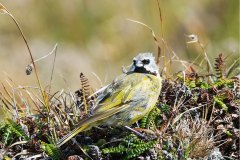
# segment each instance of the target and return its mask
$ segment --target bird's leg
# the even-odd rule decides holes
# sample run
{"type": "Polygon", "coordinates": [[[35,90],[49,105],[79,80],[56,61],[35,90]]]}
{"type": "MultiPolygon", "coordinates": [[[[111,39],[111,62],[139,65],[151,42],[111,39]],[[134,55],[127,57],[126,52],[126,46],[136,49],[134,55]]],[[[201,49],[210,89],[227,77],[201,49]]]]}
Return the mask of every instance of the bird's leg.
{"type": "Polygon", "coordinates": [[[124,126],[125,128],[131,131],[135,134],[142,138],[146,139],[146,136],[137,131],[133,129],[128,126],[124,126]]]}

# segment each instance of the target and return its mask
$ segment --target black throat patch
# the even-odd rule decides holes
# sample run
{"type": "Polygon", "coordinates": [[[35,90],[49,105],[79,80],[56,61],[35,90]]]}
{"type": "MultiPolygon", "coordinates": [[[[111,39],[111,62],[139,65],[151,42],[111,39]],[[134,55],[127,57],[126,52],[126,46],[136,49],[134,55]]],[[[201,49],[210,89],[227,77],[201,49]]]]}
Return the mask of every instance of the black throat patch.
{"type": "Polygon", "coordinates": [[[148,74],[157,75],[154,73],[149,72],[151,71],[146,70],[146,68],[142,67],[135,67],[134,71],[132,72],[139,73],[144,73],[148,74]]]}

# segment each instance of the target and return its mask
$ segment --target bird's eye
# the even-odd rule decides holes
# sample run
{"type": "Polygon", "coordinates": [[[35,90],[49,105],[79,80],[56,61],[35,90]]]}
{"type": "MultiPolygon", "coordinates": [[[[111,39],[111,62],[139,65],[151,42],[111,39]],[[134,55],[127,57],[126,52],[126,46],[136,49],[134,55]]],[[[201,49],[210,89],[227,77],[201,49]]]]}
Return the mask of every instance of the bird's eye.
{"type": "Polygon", "coordinates": [[[133,64],[135,65],[136,64],[136,60],[133,60],[133,64]]]}
{"type": "Polygon", "coordinates": [[[150,62],[150,60],[149,59],[146,59],[142,60],[142,63],[145,64],[149,64],[150,62]]]}

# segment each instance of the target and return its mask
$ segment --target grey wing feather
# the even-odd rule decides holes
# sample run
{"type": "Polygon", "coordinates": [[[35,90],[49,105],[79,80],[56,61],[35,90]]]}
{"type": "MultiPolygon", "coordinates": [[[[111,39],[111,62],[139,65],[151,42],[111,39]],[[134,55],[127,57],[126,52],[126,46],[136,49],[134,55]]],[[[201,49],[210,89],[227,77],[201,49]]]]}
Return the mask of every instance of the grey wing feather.
{"type": "Polygon", "coordinates": [[[97,91],[95,93],[99,95],[97,96],[95,105],[91,108],[91,114],[95,112],[94,111],[101,102],[102,101],[110,96],[111,96],[111,95],[116,88],[116,87],[120,85],[126,75],[127,74],[124,74],[118,77],[111,83],[97,91]]]}

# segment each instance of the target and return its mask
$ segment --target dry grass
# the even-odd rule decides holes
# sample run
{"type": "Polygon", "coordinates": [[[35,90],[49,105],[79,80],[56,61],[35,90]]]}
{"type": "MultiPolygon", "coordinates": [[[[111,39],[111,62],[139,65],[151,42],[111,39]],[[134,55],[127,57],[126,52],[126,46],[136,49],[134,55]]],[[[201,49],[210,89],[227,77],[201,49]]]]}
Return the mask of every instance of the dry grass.
{"type": "MultiPolygon", "coordinates": [[[[22,86],[17,84],[9,77],[2,85],[3,90],[0,90],[0,106],[4,112],[5,122],[0,125],[0,159],[17,158],[42,158],[51,157],[54,159],[65,159],[76,155],[91,159],[115,159],[121,157],[128,159],[132,158],[149,157],[153,159],[166,159],[170,157],[177,159],[185,159],[190,158],[195,159],[206,158],[217,146],[220,150],[222,155],[232,158],[239,158],[239,118],[239,79],[230,75],[238,68],[239,59],[234,62],[228,69],[225,69],[225,59],[221,53],[216,59],[215,67],[212,67],[205,47],[199,40],[196,35],[187,35],[191,39],[187,44],[197,44],[202,50],[193,62],[188,62],[180,59],[173,50],[163,38],[163,33],[159,39],[149,26],[139,21],[133,21],[148,28],[151,32],[158,49],[158,53],[157,62],[163,61],[163,76],[165,79],[162,90],[156,108],[139,122],[142,127],[135,129],[140,137],[134,135],[128,130],[121,128],[94,128],[89,131],[80,134],[71,142],[60,148],[55,147],[56,142],[76,126],[80,120],[90,115],[90,111],[95,101],[93,91],[89,83],[88,78],[81,73],[80,80],[81,87],[78,91],[74,92],[70,90],[62,90],[52,93],[52,80],[55,63],[55,58],[52,66],[49,86],[42,86],[35,63],[37,62],[32,56],[30,48],[22,31],[16,20],[8,10],[0,4],[0,13],[7,14],[13,19],[19,30],[23,38],[28,49],[31,60],[31,64],[26,68],[29,75],[33,70],[38,83],[38,86],[22,86]],[[174,62],[178,62],[185,68],[182,72],[174,74],[170,72],[174,66],[174,62]],[[169,54],[166,56],[166,49],[169,54]],[[225,150],[226,146],[230,149],[225,150]]],[[[160,22],[164,22],[161,15],[161,10],[158,2],[160,14],[160,22]]],[[[55,53],[56,58],[56,48],[48,54],[55,53]]],[[[139,127],[136,123],[131,127],[139,127]]]]}

